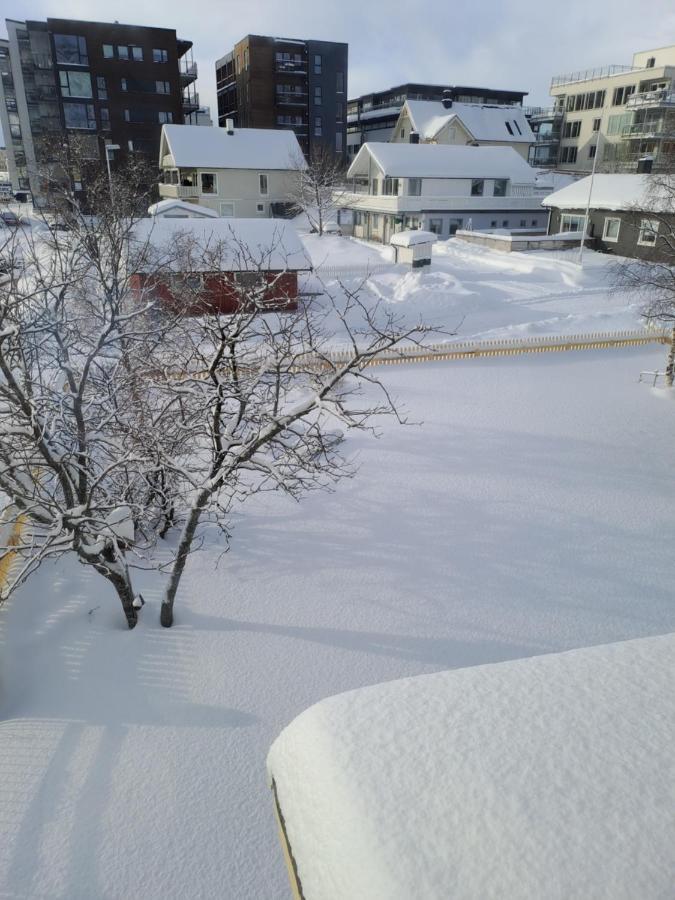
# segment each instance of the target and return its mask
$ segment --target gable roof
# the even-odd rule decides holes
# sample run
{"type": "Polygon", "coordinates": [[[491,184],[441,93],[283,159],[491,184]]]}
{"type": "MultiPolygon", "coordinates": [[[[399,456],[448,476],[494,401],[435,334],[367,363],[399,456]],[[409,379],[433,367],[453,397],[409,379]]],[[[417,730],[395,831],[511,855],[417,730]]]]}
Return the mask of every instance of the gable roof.
{"type": "Polygon", "coordinates": [[[232,169],[296,170],[300,161],[305,165],[302,152],[294,132],[289,130],[235,128],[234,133],[229,135],[225,128],[184,125],[163,125],[160,146],[160,165],[165,154],[170,153],[177,167],[188,167],[232,169]]]}
{"type": "Polygon", "coordinates": [[[218,218],[218,213],[210,208],[187,202],[183,200],[169,198],[151,205],[148,209],[149,216],[165,216],[177,218],[185,218],[189,217],[204,218],[218,218]]]}
{"type": "Polygon", "coordinates": [[[536,171],[511,147],[449,145],[435,144],[367,143],[362,146],[348,170],[347,177],[363,174],[359,170],[365,167],[370,154],[385,175],[395,177],[476,178],[506,178],[518,183],[534,183],[536,171]]]}
{"type": "Polygon", "coordinates": [[[521,107],[504,105],[454,103],[450,109],[446,109],[441,101],[406,100],[405,105],[414,128],[420,135],[421,140],[432,140],[442,128],[453,120],[458,120],[476,141],[498,141],[510,143],[532,143],[536,140],[521,107]]]}
{"type": "MultiPolygon", "coordinates": [[[[163,259],[170,269],[178,270],[175,261],[171,262],[172,248],[188,237],[197,244],[195,261],[199,269],[199,250],[207,250],[218,259],[220,271],[248,271],[262,269],[274,271],[311,269],[311,261],[295,228],[288,222],[280,219],[194,218],[153,217],[139,220],[133,228],[132,238],[133,248],[143,255],[144,261],[136,264],[136,271],[141,272],[156,269],[163,259]]],[[[209,252],[202,268],[209,271],[209,252]]]]}
{"type": "Polygon", "coordinates": [[[550,194],[543,199],[542,205],[562,209],[586,209],[590,192],[592,209],[623,210],[637,208],[658,212],[675,211],[675,177],[671,177],[671,186],[669,190],[659,189],[663,184],[663,176],[658,176],[658,181],[654,182],[654,176],[645,174],[595,174],[591,190],[591,176],[586,177],[550,194]]]}

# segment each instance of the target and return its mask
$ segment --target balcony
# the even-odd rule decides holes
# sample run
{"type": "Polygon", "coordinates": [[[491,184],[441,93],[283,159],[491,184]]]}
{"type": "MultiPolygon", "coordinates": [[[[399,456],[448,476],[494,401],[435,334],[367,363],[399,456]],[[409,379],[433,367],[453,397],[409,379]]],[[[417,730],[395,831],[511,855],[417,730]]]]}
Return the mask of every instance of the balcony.
{"type": "Polygon", "coordinates": [[[44,70],[51,70],[53,67],[53,61],[51,57],[47,54],[34,53],[32,54],[34,66],[39,69],[44,70]]]}
{"type": "Polygon", "coordinates": [[[588,69],[569,73],[553,77],[551,81],[551,89],[564,85],[600,79],[632,71],[641,71],[641,69],[635,69],[629,65],[610,65],[604,67],[588,69]]]}
{"type": "Polygon", "coordinates": [[[195,81],[198,76],[198,67],[196,62],[190,62],[184,61],[180,66],[179,70],[182,84],[189,84],[195,81]]]}
{"type": "Polygon", "coordinates": [[[159,183],[159,195],[164,199],[193,199],[199,197],[199,190],[197,185],[189,185],[163,184],[159,183]]]}
{"type": "Polygon", "coordinates": [[[307,72],[307,66],[306,62],[297,63],[292,61],[281,61],[277,60],[275,64],[275,69],[276,73],[288,75],[290,74],[305,75],[307,72]]]}
{"type": "Polygon", "coordinates": [[[184,114],[188,115],[196,111],[200,108],[199,95],[193,92],[192,94],[183,94],[182,101],[182,105],[184,114]]]}
{"type": "Polygon", "coordinates": [[[626,109],[645,108],[650,108],[667,107],[671,108],[675,107],[675,92],[670,89],[663,89],[659,90],[632,94],[626,104],[626,109]]]}
{"type": "Polygon", "coordinates": [[[621,136],[625,139],[650,139],[670,138],[675,137],[675,123],[667,123],[663,121],[653,121],[649,122],[637,123],[622,129],[621,136]]]}
{"type": "Polygon", "coordinates": [[[562,118],[564,111],[562,107],[543,107],[524,107],[523,110],[524,115],[531,121],[546,121],[558,118],[562,118]]]}
{"type": "Polygon", "coordinates": [[[298,106],[303,107],[307,105],[307,93],[303,91],[304,92],[276,92],[276,104],[282,106],[298,106]]]}
{"type": "Polygon", "coordinates": [[[365,186],[358,185],[346,187],[345,202],[357,209],[367,209],[375,212],[396,214],[401,213],[417,214],[423,211],[441,211],[464,210],[478,212],[483,211],[512,210],[539,210],[541,203],[541,199],[550,193],[550,188],[537,187],[529,185],[513,185],[508,196],[472,196],[460,195],[442,196],[376,195],[368,194],[365,186]]]}

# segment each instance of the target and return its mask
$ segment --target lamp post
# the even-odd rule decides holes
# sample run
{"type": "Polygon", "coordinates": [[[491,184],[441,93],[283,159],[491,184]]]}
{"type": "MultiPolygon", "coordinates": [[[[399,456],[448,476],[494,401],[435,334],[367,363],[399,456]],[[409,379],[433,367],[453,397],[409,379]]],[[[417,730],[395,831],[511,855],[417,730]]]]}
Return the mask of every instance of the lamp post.
{"type": "Polygon", "coordinates": [[[597,161],[598,160],[601,142],[601,132],[599,129],[596,146],[596,151],[593,160],[593,164],[590,179],[586,209],[580,243],[579,256],[579,266],[583,268],[583,255],[584,245],[590,212],[591,202],[591,197],[597,161]]]}
{"type": "Polygon", "coordinates": [[[116,151],[121,149],[120,145],[111,143],[105,145],[105,151],[107,170],[108,177],[110,190],[111,202],[113,199],[113,194],[112,179],[110,161],[109,151],[116,151]]]}

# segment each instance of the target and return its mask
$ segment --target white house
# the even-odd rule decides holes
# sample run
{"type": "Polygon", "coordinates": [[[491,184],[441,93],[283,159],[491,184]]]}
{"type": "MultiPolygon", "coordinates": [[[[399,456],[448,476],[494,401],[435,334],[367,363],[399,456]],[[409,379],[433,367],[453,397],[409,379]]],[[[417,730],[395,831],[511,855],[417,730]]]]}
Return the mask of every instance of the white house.
{"type": "Polygon", "coordinates": [[[457,103],[449,99],[439,101],[405,100],[391,138],[391,142],[428,143],[458,145],[477,144],[481,146],[493,146],[512,147],[527,161],[530,145],[536,141],[521,106],[457,103]]]}
{"type": "Polygon", "coordinates": [[[235,129],[230,122],[228,128],[208,128],[186,125],[164,125],[161,133],[159,161],[162,175],[159,191],[161,199],[181,199],[212,209],[221,216],[243,218],[268,217],[283,215],[288,203],[288,191],[295,173],[306,164],[295,134],[289,130],[255,129],[235,129]]]}
{"type": "Polygon", "coordinates": [[[541,199],[550,191],[536,184],[536,173],[515,150],[509,147],[483,147],[429,144],[365,143],[346,173],[350,184],[340,215],[341,229],[358,237],[389,243],[392,233],[410,228],[420,228],[448,238],[461,228],[546,231],[547,213],[541,206],[541,199]]]}

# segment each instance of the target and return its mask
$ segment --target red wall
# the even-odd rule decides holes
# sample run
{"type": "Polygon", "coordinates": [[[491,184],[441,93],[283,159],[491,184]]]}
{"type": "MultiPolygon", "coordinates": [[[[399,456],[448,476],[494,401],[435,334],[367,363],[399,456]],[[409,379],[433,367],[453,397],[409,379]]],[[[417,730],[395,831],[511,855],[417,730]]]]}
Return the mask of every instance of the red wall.
{"type": "MultiPolygon", "coordinates": [[[[225,314],[236,313],[240,308],[240,296],[232,273],[219,273],[203,275],[203,288],[191,308],[186,311],[190,314],[199,314],[207,307],[210,311],[225,314]]],[[[266,308],[270,311],[293,311],[297,309],[297,271],[283,273],[267,272],[261,274],[270,286],[263,299],[266,308]]],[[[172,292],[171,284],[160,276],[138,273],[131,276],[131,287],[138,299],[156,298],[170,306],[178,306],[181,301],[175,298],[172,292]]]]}

